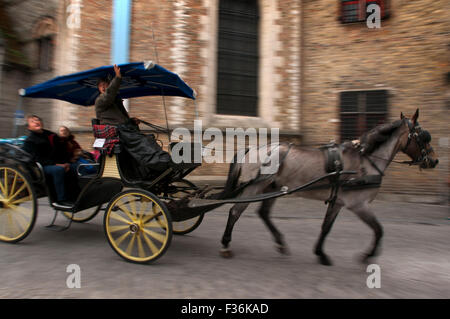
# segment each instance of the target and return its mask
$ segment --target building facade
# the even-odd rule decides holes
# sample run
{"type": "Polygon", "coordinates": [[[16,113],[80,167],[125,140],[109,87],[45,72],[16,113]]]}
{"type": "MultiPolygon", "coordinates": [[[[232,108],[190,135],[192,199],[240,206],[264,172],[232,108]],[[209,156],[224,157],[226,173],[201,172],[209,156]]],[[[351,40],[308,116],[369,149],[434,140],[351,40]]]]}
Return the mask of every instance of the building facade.
{"type": "MultiPolygon", "coordinates": [[[[192,129],[196,109],[204,127],[279,128],[282,139],[313,147],[335,140],[353,139],[380,122],[397,120],[402,112],[411,116],[416,108],[420,108],[420,124],[433,135],[433,145],[442,163],[433,171],[419,171],[415,168],[392,164],[383,183],[382,192],[433,195],[447,192],[448,160],[448,73],[450,69],[450,20],[445,8],[446,0],[391,1],[375,0],[343,1],[339,0],[66,0],[45,2],[2,0],[8,4],[8,12],[24,10],[23,6],[37,4],[43,8],[16,19],[17,32],[34,67],[25,85],[32,85],[50,77],[114,63],[152,60],[181,76],[197,93],[197,102],[175,97],[133,99],[128,102],[129,114],[165,126],[164,105],[167,111],[170,128],[183,127],[192,129]],[[378,6],[381,19],[377,28],[369,28],[367,21],[370,16],[366,9],[373,4],[378,6]],[[24,28],[20,21],[33,21],[24,28]],[[37,62],[33,50],[42,56],[37,62]]],[[[89,149],[93,141],[89,122],[95,115],[93,107],[81,107],[58,101],[31,100],[24,103],[26,112],[42,114],[52,129],[62,124],[71,127],[84,147],[89,149]]],[[[200,176],[226,176],[227,164],[205,164],[193,174],[200,176]]]]}

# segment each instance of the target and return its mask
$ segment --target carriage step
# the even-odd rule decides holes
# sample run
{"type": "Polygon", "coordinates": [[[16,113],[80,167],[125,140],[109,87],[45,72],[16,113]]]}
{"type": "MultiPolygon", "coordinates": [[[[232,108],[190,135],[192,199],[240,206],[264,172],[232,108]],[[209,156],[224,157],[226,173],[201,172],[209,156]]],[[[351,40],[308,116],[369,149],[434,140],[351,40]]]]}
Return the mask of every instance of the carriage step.
{"type": "Polygon", "coordinates": [[[47,229],[52,231],[61,232],[66,230],[70,228],[71,221],[70,223],[69,221],[69,224],[65,226],[57,225],[49,225],[45,226],[47,229]]]}
{"type": "Polygon", "coordinates": [[[51,222],[51,224],[44,226],[49,230],[55,231],[57,232],[61,232],[66,230],[69,229],[72,223],[73,219],[73,213],[69,219],[69,221],[65,226],[57,225],[55,224],[56,218],[58,214],[59,210],[55,210],[54,216],[51,222]]]}

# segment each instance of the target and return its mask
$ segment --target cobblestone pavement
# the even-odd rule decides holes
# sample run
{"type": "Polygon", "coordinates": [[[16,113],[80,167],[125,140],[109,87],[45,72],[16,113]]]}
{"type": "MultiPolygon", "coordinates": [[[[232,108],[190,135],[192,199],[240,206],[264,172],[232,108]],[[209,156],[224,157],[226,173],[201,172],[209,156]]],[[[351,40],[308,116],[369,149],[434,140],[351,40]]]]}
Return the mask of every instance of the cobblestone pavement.
{"type": "Polygon", "coordinates": [[[330,268],[318,264],[312,250],[319,233],[326,207],[322,202],[295,198],[284,198],[277,201],[273,211],[273,220],[285,237],[291,252],[291,256],[281,256],[276,251],[270,234],[254,212],[258,204],[252,204],[236,225],[231,246],[236,256],[230,260],[219,257],[220,241],[226,222],[229,204],[207,214],[201,226],[189,235],[175,236],[167,253],[151,265],[139,265],[126,262],[113,252],[103,235],[102,214],[86,224],[75,224],[68,231],[61,233],[46,230],[43,226],[51,221],[52,213],[45,199],[40,199],[39,216],[33,232],[24,241],[13,245],[0,243],[0,298],[7,298],[450,298],[450,223],[448,206],[375,201],[373,207],[385,230],[380,257],[375,260],[381,270],[381,288],[369,289],[365,283],[369,274],[365,265],[360,264],[356,258],[371,244],[372,231],[349,211],[343,209],[325,243],[325,249],[335,263],[330,268]],[[69,275],[66,271],[68,264],[78,264],[81,270],[81,288],[67,289],[66,281],[69,275]]]}

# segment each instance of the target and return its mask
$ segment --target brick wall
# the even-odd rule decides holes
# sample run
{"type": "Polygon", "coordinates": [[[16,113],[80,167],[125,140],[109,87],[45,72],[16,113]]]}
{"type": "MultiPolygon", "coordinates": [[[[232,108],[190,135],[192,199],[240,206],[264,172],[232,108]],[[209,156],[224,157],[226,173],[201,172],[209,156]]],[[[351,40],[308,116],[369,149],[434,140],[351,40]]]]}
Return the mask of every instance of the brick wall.
{"type": "MultiPolygon", "coordinates": [[[[274,124],[287,133],[282,139],[299,141],[298,134],[302,135],[301,144],[316,146],[339,138],[339,123],[329,119],[339,119],[339,92],[349,90],[386,89],[390,92],[388,116],[391,121],[397,119],[401,111],[410,116],[418,106],[421,110],[420,123],[433,134],[433,146],[442,157],[448,156],[448,149],[438,147],[438,140],[448,135],[448,110],[445,106],[445,73],[449,71],[449,20],[445,8],[446,0],[392,1],[391,19],[381,21],[381,29],[368,29],[364,23],[344,25],[338,21],[338,1],[326,0],[307,1],[293,0],[261,0],[259,4],[262,22],[261,43],[264,72],[261,76],[260,95],[265,97],[260,113],[270,114],[271,121],[261,122],[274,124]]],[[[130,61],[156,60],[156,45],[159,64],[177,73],[199,93],[197,104],[202,119],[207,122],[214,110],[214,81],[215,38],[217,1],[183,0],[164,1],[148,0],[133,0],[132,14],[130,61]]],[[[79,66],[81,70],[110,63],[111,1],[85,1],[83,5],[80,37],[79,66]]],[[[389,170],[382,189],[386,192],[398,192],[435,194],[442,189],[441,175],[448,171],[448,167],[419,172],[416,168],[393,164],[389,170]]],[[[165,125],[162,98],[150,97],[130,100],[130,114],[161,125],[165,125]]],[[[167,97],[165,101],[171,126],[191,127],[194,114],[192,101],[167,97]]],[[[226,175],[227,165],[206,164],[194,173],[198,175],[226,175]]],[[[81,109],[78,114],[80,126],[88,130],[94,113],[93,108],[81,109]]],[[[224,117],[222,123],[228,127],[245,126],[245,119],[224,117]]],[[[93,140],[91,133],[77,133],[83,145],[89,147],[93,140]]],[[[398,159],[406,159],[399,154],[398,159]]]]}
{"type": "MultiPolygon", "coordinates": [[[[392,15],[390,19],[381,22],[381,29],[368,29],[364,23],[359,24],[343,25],[338,20],[338,0],[332,6],[328,0],[304,1],[304,48],[304,103],[301,108],[302,130],[304,137],[304,143],[314,145],[324,143],[339,136],[339,123],[332,123],[327,120],[339,118],[339,92],[347,90],[388,89],[390,93],[389,104],[389,120],[398,120],[401,111],[411,116],[417,107],[421,109],[419,120],[422,126],[430,131],[433,137],[433,146],[442,157],[449,150],[438,147],[438,140],[448,135],[449,115],[444,101],[445,85],[444,75],[449,69],[449,40],[450,20],[445,9],[446,1],[425,0],[421,1],[392,1],[392,15]]],[[[436,194],[443,187],[438,176],[449,169],[444,167],[431,171],[419,171],[415,168],[393,164],[389,169],[381,190],[387,192],[402,192],[436,194]]],[[[398,159],[407,159],[399,154],[398,159]]]]}

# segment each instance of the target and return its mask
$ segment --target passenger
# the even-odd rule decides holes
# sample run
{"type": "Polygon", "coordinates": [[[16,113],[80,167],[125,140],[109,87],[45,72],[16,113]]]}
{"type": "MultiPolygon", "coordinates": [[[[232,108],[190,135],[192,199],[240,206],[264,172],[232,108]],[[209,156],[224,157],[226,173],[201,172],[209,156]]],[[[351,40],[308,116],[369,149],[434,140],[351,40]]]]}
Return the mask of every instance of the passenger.
{"type": "Polygon", "coordinates": [[[74,136],[69,129],[65,126],[60,126],[59,128],[58,135],[61,141],[63,147],[66,151],[67,157],[66,161],[70,163],[75,163],[81,155],[82,153],[82,149],[78,142],[74,139],[74,136]]]}
{"type": "Polygon", "coordinates": [[[70,163],[73,170],[78,171],[83,175],[94,174],[98,171],[95,166],[87,165],[83,165],[79,170],[78,168],[80,164],[85,164],[94,163],[93,155],[87,152],[84,152],[79,144],[75,139],[68,127],[64,126],[60,126],[58,134],[62,145],[62,148],[65,149],[67,156],[64,160],[69,163],[70,163]]]}
{"type": "Polygon", "coordinates": [[[110,81],[106,78],[98,80],[97,86],[100,93],[95,102],[96,115],[101,124],[106,124],[118,126],[119,137],[123,145],[128,152],[140,165],[141,170],[140,175],[144,177],[152,172],[148,170],[154,170],[163,171],[173,164],[169,153],[165,152],[156,141],[153,135],[145,135],[141,133],[138,126],[140,120],[134,117],[130,118],[118,94],[122,77],[119,66],[114,65],[115,77],[110,81]]]}
{"type": "Polygon", "coordinates": [[[57,134],[48,130],[44,129],[43,122],[39,116],[33,115],[27,116],[27,127],[30,133],[23,145],[23,149],[32,155],[34,160],[42,165],[45,174],[48,179],[52,181],[55,190],[57,203],[61,205],[68,206],[72,205],[68,201],[78,194],[79,190],[77,183],[75,182],[76,176],[69,163],[65,160],[67,156],[66,152],[61,143],[57,134]]]}

